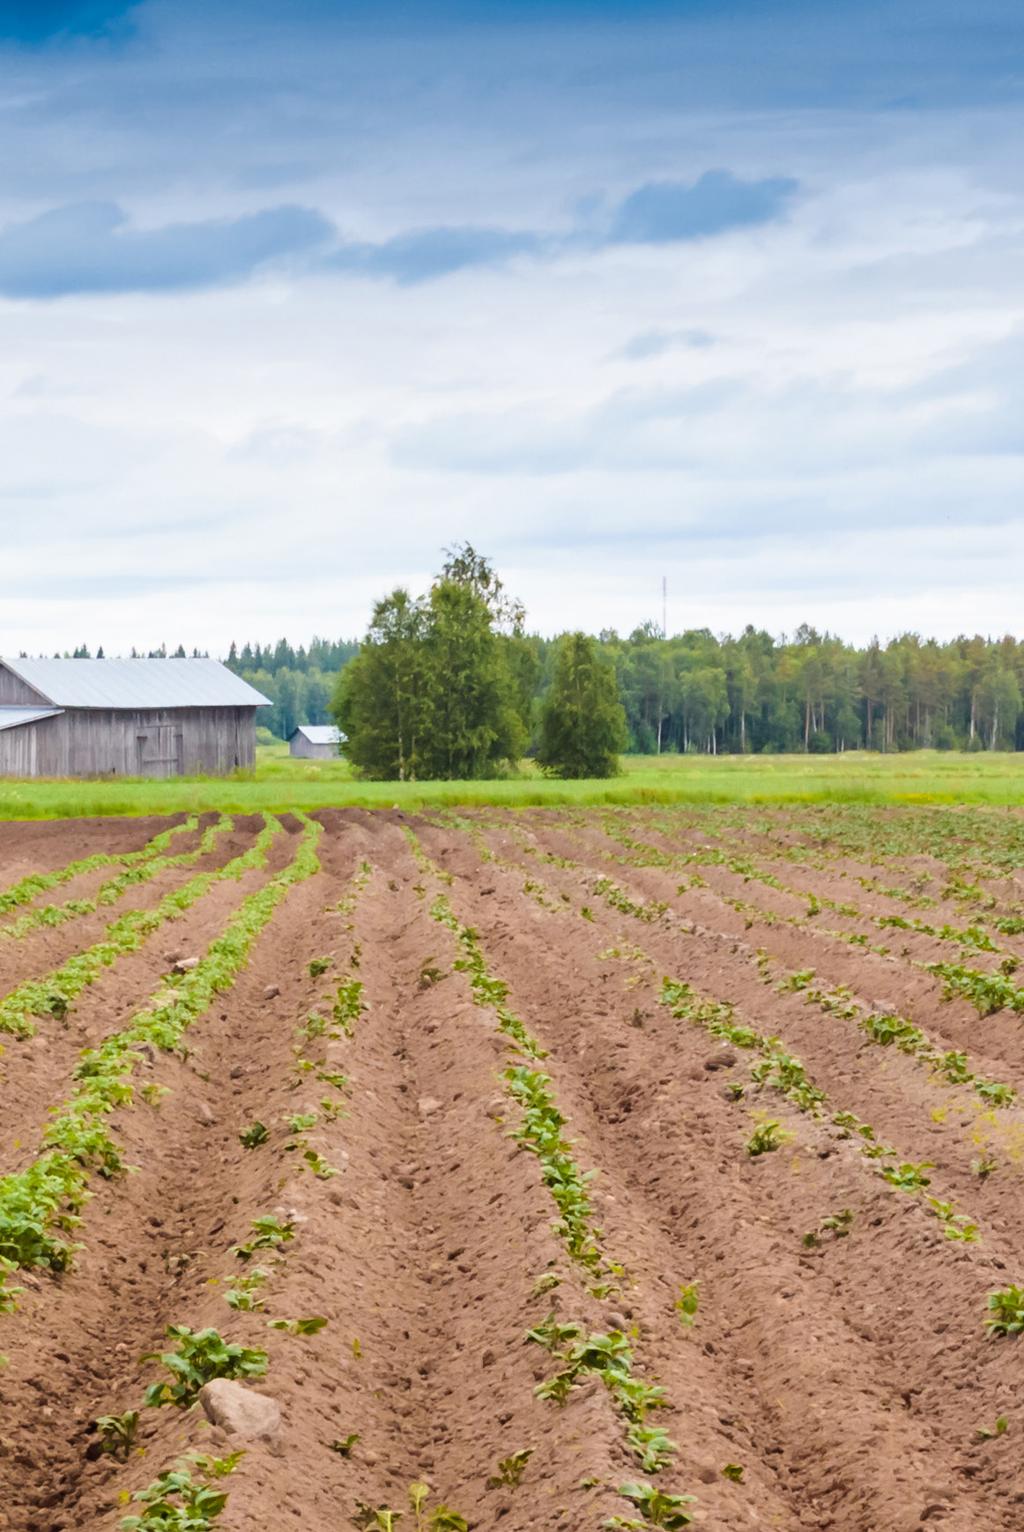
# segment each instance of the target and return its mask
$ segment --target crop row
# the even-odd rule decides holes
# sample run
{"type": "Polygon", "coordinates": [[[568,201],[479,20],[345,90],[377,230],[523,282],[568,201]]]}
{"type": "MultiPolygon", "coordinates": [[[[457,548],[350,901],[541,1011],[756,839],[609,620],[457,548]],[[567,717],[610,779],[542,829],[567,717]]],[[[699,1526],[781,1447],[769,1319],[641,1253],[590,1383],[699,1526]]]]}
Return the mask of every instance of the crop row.
{"type": "Polygon", "coordinates": [[[70,881],[75,877],[110,866],[130,867],[162,854],[175,836],[195,830],[198,821],[193,817],[160,833],[138,851],[121,853],[97,853],[67,864],[62,868],[51,872],[30,874],[5,890],[0,891],[0,915],[30,902],[41,893],[70,881]]]}
{"type": "Polygon", "coordinates": [[[165,896],[151,909],[131,910],[108,926],[101,940],[40,979],[24,982],[0,1001],[0,1031],[24,1038],[34,1034],[38,1018],[49,1017],[62,1020],[79,994],[97,978],[104,968],[109,968],[122,957],[138,950],[157,929],[198,902],[217,881],[240,879],[247,871],[264,866],[271,842],[281,830],[280,821],[266,815],[264,826],[250,848],[221,868],[199,874],[165,896]]]}
{"type": "Polygon", "coordinates": [[[923,1030],[901,1015],[863,1005],[847,986],[822,987],[814,983],[814,969],[783,971],[774,968],[766,951],[759,948],[756,954],[757,968],[764,982],[773,985],[778,992],[802,992],[807,1003],[819,1006],[824,1013],[839,1019],[854,1021],[869,1042],[882,1047],[893,1047],[928,1068],[949,1084],[969,1086],[986,1107],[1006,1108],[1014,1104],[1018,1092],[1008,1084],[987,1079],[973,1071],[967,1052],[939,1049],[923,1030]]]}
{"type": "MultiPolygon", "coordinates": [[[[625,826],[614,820],[604,820],[605,833],[628,849],[631,854],[619,859],[631,865],[681,869],[688,866],[722,867],[747,882],[755,882],[806,902],[806,917],[784,916],[716,890],[709,892],[753,921],[775,924],[780,921],[800,928],[827,909],[847,919],[865,921],[880,930],[904,930],[967,949],[999,953],[1001,949],[977,920],[966,926],[955,926],[945,922],[939,925],[898,915],[870,914],[849,901],[837,901],[812,890],[785,883],[774,874],[761,868],[748,854],[732,854],[717,847],[704,847],[694,851],[669,852],[632,836],[625,826]]],[[[876,880],[862,878],[858,881],[890,898],[923,905],[937,901],[899,888],[879,885],[876,880]]],[[[995,930],[1012,936],[1024,930],[1024,921],[1012,915],[993,920],[995,930]]],[[[822,928],[822,934],[865,946],[867,938],[850,932],[822,928]]],[[[972,886],[950,883],[944,890],[944,896],[964,898],[965,892],[981,893],[972,886]]]]}
{"type": "MultiPolygon", "coordinates": [[[[76,1248],[67,1237],[78,1226],[92,1171],[109,1178],[125,1170],[121,1149],[108,1121],[111,1113],[132,1103],[135,1093],[132,1077],[147,1059],[146,1048],[173,1051],[180,1048],[185,1032],[210,1004],[215,995],[232,987],[256,938],[292,885],[312,876],[319,868],[316,846],[322,826],[307,819],[296,854],[288,866],[243,900],[223,931],[192,970],[167,978],[151,1005],[136,1013],[127,1027],[82,1054],[76,1073],[78,1084],[65,1106],[55,1115],[43,1139],[43,1152],[24,1170],[0,1179],[0,1259],[7,1274],[15,1268],[38,1266],[61,1272],[71,1264],[76,1248]]],[[[14,1300],[10,1289],[0,1285],[0,1306],[10,1308],[14,1300]]],[[[153,1099],[157,1093],[144,1087],[142,1094],[153,1099]]],[[[265,831],[274,833],[275,821],[265,831]]]]}
{"type": "MultiPolygon", "coordinates": [[[[965,1051],[940,1049],[923,1030],[901,1015],[862,1004],[847,986],[825,988],[814,984],[815,970],[780,971],[773,968],[768,952],[758,948],[755,964],[762,979],[780,991],[804,991],[808,1003],[818,1004],[826,1014],[856,1023],[869,1041],[883,1047],[894,1046],[951,1084],[971,1087],[986,1107],[1008,1107],[1014,1104],[1017,1093],[1010,1084],[985,1078],[974,1070],[965,1051]]],[[[948,993],[968,993],[984,1015],[1000,1000],[1016,1009],[1024,1009],[1024,991],[1015,988],[1007,974],[987,975],[948,965],[928,965],[929,971],[940,974],[946,981],[948,993]]],[[[647,924],[666,914],[668,907],[662,900],[638,902],[611,880],[601,876],[591,886],[613,908],[647,924]]]]}
{"type": "MultiPolygon", "coordinates": [[[[267,1374],[270,1358],[265,1350],[226,1340],[215,1327],[198,1330],[177,1323],[165,1331],[174,1348],[149,1354],[144,1360],[158,1362],[169,1377],[153,1383],[146,1392],[143,1408],[190,1407],[205,1384],[217,1378],[257,1378],[267,1374]]],[[[235,1470],[244,1454],[237,1452],[222,1459],[194,1452],[163,1471],[147,1488],[134,1494],[140,1513],[124,1520],[125,1532],[162,1532],[166,1528],[187,1528],[192,1532],[211,1527],[226,1509],[229,1494],[224,1482],[235,1470]]],[[[231,1248],[236,1267],[221,1278],[225,1302],[234,1313],[266,1314],[271,1279],[279,1274],[298,1229],[289,1218],[264,1213],[251,1220],[247,1237],[231,1248]]],[[[345,1087],[345,1076],[327,1071],[308,1057],[310,1040],[350,1037],[355,1020],[367,1011],[362,984],[350,969],[339,982],[332,976],[333,996],[329,1020],[316,1005],[297,1030],[294,1052],[300,1079],[313,1069],[340,1093],[345,1087]]],[[[280,1149],[286,1156],[303,1149],[296,1161],[300,1170],[311,1168],[320,1180],[337,1174],[318,1151],[305,1147],[307,1133],[317,1124],[317,1113],[290,1114],[280,1149]]],[[[99,1420],[110,1449],[126,1460],[132,1447],[121,1448],[126,1429],[133,1441],[139,1426],[139,1410],[99,1420]]],[[[329,1322],[322,1315],[265,1319],[270,1330],[300,1337],[316,1336],[329,1322]]],[[[350,918],[372,869],[364,861],[336,908],[350,918]]],[[[245,1149],[259,1151],[274,1137],[264,1123],[256,1119],[243,1128],[238,1136],[245,1149]]],[[[326,1096],[319,1104],[326,1121],[341,1114],[340,1102],[326,1096]]],[[[328,972],[334,961],[319,957],[308,965],[312,978],[328,972]]],[[[351,1451],[356,1435],[333,1449],[351,1451]]],[[[353,964],[358,967],[358,949],[353,950],[353,964]]]]}
{"type": "MultiPolygon", "coordinates": [[[[708,1034],[735,1047],[761,1054],[761,1062],[751,1068],[751,1079],[760,1089],[772,1089],[803,1112],[821,1118],[829,1104],[827,1094],[810,1078],[801,1060],[789,1052],[780,1038],[765,1035],[737,1021],[733,1004],[702,997],[688,984],[677,980],[665,979],[660,999],[674,1017],[700,1025],[708,1034]]],[[[846,1110],[831,1111],[830,1121],[856,1143],[860,1153],[870,1161],[887,1183],[909,1194],[924,1194],[931,1183],[926,1172],[934,1167],[929,1164],[915,1164],[902,1158],[896,1147],[879,1142],[874,1128],[846,1110]]],[[[948,1238],[974,1243],[979,1237],[977,1224],[956,1210],[953,1203],[927,1196],[926,1203],[941,1223],[948,1238]]],[[[763,1133],[755,1146],[748,1145],[748,1151],[755,1154],[777,1147],[781,1141],[774,1133],[763,1133]]]]}
{"type": "MultiPolygon", "coordinates": [[[[512,1136],[538,1159],[541,1175],[560,1215],[554,1229],[571,1260],[581,1269],[595,1298],[607,1298],[626,1269],[605,1254],[602,1231],[595,1225],[587,1187],[594,1173],[580,1168],[548,1075],[522,1060],[524,1055],[533,1062],[545,1058],[545,1050],[508,1004],[508,984],[490,971],[477,931],[459,921],[443,893],[431,905],[431,916],[452,931],[461,951],[454,968],[467,974],[474,1003],[492,1010],[501,1032],[509,1038],[513,1056],[503,1073],[506,1092],[520,1109],[520,1121],[512,1136]]],[[[646,1473],[658,1473],[669,1464],[678,1448],[663,1429],[649,1422],[650,1411],[668,1407],[663,1388],[634,1373],[630,1339],[619,1330],[589,1333],[583,1324],[559,1321],[551,1314],[527,1336],[556,1355],[557,1371],[538,1386],[538,1396],[561,1404],[591,1376],[599,1378],[613,1399],[624,1422],[626,1443],[646,1473]]],[[[620,1485],[620,1491],[646,1519],[614,1518],[607,1525],[621,1528],[650,1526],[685,1527],[692,1519],[686,1509],[691,1497],[664,1491],[649,1483],[620,1485]]],[[[418,859],[423,870],[439,871],[421,851],[418,859]]]]}
{"type": "MultiPolygon", "coordinates": [[[[198,845],[191,851],[169,856],[148,856],[103,883],[92,898],[71,900],[61,905],[46,905],[30,911],[0,929],[0,938],[18,941],[40,927],[52,928],[114,904],[130,889],[150,881],[166,870],[190,866],[214,850],[219,837],[232,829],[233,821],[227,816],[223,816],[202,833],[198,845]]],[[[194,830],[198,826],[194,818],[188,826],[194,830]]]]}

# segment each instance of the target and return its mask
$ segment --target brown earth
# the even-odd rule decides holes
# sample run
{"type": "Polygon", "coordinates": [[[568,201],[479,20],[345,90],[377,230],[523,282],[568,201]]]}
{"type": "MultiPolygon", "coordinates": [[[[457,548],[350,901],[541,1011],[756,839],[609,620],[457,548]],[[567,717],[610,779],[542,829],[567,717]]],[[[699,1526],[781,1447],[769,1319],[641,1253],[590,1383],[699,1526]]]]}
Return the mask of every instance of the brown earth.
{"type": "MultiPolygon", "coordinates": [[[[1024,1111],[986,1111],[966,1087],[949,1088],[913,1058],[868,1044],[858,1028],[762,981],[754,949],[767,947],[778,972],[809,966],[871,1000],[885,996],[947,1047],[964,1046],[987,1075],[1021,1087],[1020,1019],[1004,1013],[982,1019],[901,953],[888,960],[821,934],[799,899],[720,869],[697,868],[709,886],[678,890],[686,869],[633,863],[616,831],[675,853],[717,841],[745,852],[787,885],[847,899],[869,914],[894,903],[846,878],[844,857],[812,837],[821,816],[714,813],[479,812],[434,819],[326,810],[319,874],[288,892],[236,981],[188,1031],[186,1058],[155,1055],[146,1079],[169,1089],[159,1105],[122,1109],[111,1119],[134,1173],[92,1187],[71,1272],[19,1272],[20,1308],[0,1323],[0,1527],[5,1532],[114,1532],[130,1498],[186,1452],[245,1449],[216,1528],[332,1532],[353,1525],[357,1502],[405,1510],[415,1480],[478,1529],[590,1529],[633,1511],[615,1489],[633,1479],[692,1494],[697,1528],[853,1532],[1012,1532],[1024,1525],[1022,1342],[985,1337],[986,1295],[1024,1277],[1024,1111]],[[475,1004],[454,934],[430,915],[438,894],[477,936],[490,973],[510,986],[506,1003],[538,1039],[578,1164],[598,1173],[591,1193],[607,1259],[624,1267],[617,1291],[598,1296],[553,1229],[555,1210],[536,1159],[509,1137],[521,1119],[501,1076],[512,1055],[490,1006],[475,1004]],[[281,1426],[269,1440],[241,1442],[194,1410],[143,1409],[137,1447],[126,1463],[95,1455],[94,1418],[139,1407],[168,1324],[204,1325],[269,1354],[268,1373],[248,1386],[281,1406],[281,1426]],[[665,1387],[668,1406],[651,1417],[679,1446],[672,1466],[647,1475],[626,1446],[623,1420],[595,1377],[559,1407],[534,1396],[556,1361],[523,1337],[549,1313],[593,1331],[626,1330],[638,1374],[665,1387]],[[736,1021],[783,1040],[829,1099],[818,1117],[751,1083],[748,1058],[658,1003],[664,973],[736,1008],[736,1021]],[[981,1238],[951,1242],[925,1201],[886,1183],[830,1114],[855,1111],[907,1160],[933,1162],[931,1192],[970,1212],[981,1238]],[[361,980],[366,1007],[348,1036],[319,1036],[309,1013],[328,1016],[340,980],[361,980]],[[230,1251],[267,1212],[294,1224],[294,1240],[243,1265],[230,1251]],[[260,1260],[268,1272],[262,1313],[229,1309],[224,1288],[260,1260]],[[789,1135],[778,1152],[751,1159],[744,1147],[755,1121],[770,1114],[789,1135]],[[806,1246],[802,1236],[843,1207],[854,1212],[851,1234],[806,1246]],[[748,924],[725,900],[735,895],[805,924],[748,924]],[[610,877],[630,902],[666,904],[648,920],[606,902],[598,879],[610,877]],[[683,1328],[673,1305],[681,1285],[700,1283],[696,1324],[683,1328]],[[500,1460],[531,1448],[519,1486],[492,1485],[500,1460]],[[270,1330],[266,1321],[315,1316],[328,1324],[311,1337],[270,1330]],[[342,1089],[319,1082],[301,1059],[347,1078],[342,1089]],[[259,1120],[269,1141],[247,1150],[238,1135],[259,1120]],[[410,828],[440,874],[418,863],[405,833],[410,828]],[[301,1156],[309,1149],[337,1173],[321,1179],[301,1156]],[[782,853],[799,846],[802,823],[810,853],[798,867],[782,853]],[[998,1162],[984,1179],[971,1166],[982,1150],[998,1162]],[[288,1128],[288,1118],[309,1112],[312,1128],[288,1128]],[[331,1447],[357,1434],[347,1457],[331,1447]],[[1006,1433],[982,1439],[1003,1415],[1006,1433]]],[[[119,1029],[155,990],[175,952],[202,953],[239,904],[294,852],[295,834],[279,837],[268,869],[215,888],[85,991],[63,1027],[47,1022],[34,1041],[6,1040],[0,1064],[0,1172],[20,1167],[35,1153],[48,1108],[67,1098],[78,1051],[119,1029]]],[[[915,875],[905,820],[892,853],[867,854],[861,812],[844,824],[864,874],[889,887],[915,875]]],[[[61,865],[35,826],[7,828],[6,865],[61,865]]],[[[34,951],[44,969],[97,938],[84,919],[34,951]]],[[[920,867],[936,890],[947,876],[923,817],[920,867]]],[[[104,849],[89,829],[65,828],[65,843],[104,849]]],[[[140,905],[161,897],[156,883],[137,890],[140,905]]],[[[998,846],[1005,814],[984,832],[998,846]]],[[[134,825],[132,846],[156,832],[134,825]]]]}

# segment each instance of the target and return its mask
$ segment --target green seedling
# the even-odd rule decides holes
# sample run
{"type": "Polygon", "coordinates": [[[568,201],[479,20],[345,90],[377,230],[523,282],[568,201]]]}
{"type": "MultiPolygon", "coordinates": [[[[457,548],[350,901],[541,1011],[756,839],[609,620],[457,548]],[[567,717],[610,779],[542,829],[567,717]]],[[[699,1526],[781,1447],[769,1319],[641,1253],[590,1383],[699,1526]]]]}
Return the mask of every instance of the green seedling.
{"type": "Polygon", "coordinates": [[[8,1286],[8,1280],[10,1276],[17,1268],[16,1263],[0,1255],[0,1314],[15,1312],[17,1305],[17,1296],[24,1290],[19,1286],[8,1286]]]}
{"type": "Polygon", "coordinates": [[[558,1323],[552,1313],[537,1326],[527,1332],[525,1339],[543,1346],[551,1352],[559,1351],[567,1342],[577,1339],[582,1333],[582,1326],[575,1322],[558,1323]]]}
{"type": "Polygon", "coordinates": [[[679,1294],[673,1305],[681,1323],[685,1328],[694,1327],[699,1306],[699,1280],[680,1287],[679,1294]]]}
{"type": "Polygon", "coordinates": [[[669,1464],[678,1449],[678,1444],[670,1438],[665,1430],[659,1427],[633,1424],[626,1435],[628,1443],[638,1457],[641,1466],[645,1472],[657,1473],[669,1464]]]}
{"type": "Polygon", "coordinates": [[[324,1156],[314,1149],[307,1149],[302,1156],[303,1161],[313,1172],[317,1179],[324,1180],[331,1178],[339,1173],[336,1167],[331,1166],[324,1156]]]}
{"type": "Polygon", "coordinates": [[[336,1439],[329,1444],[329,1449],[345,1459],[351,1458],[353,1449],[360,1439],[360,1433],[351,1433],[343,1438],[336,1439]]]}
{"type": "Polygon", "coordinates": [[[240,1260],[247,1262],[258,1249],[277,1249],[294,1238],[294,1225],[289,1221],[281,1222],[273,1215],[262,1215],[252,1221],[251,1228],[255,1231],[254,1236],[250,1241],[231,1247],[231,1252],[240,1260]]]}
{"type": "Polygon", "coordinates": [[[998,1416],[993,1427],[982,1427],[977,1430],[977,1438],[982,1441],[991,1440],[1003,1435],[1008,1431],[1009,1422],[1007,1416],[998,1416]]]}
{"type": "Polygon", "coordinates": [[[953,1203],[932,1197],[927,1197],[928,1205],[943,1224],[946,1236],[952,1240],[966,1242],[975,1242],[980,1238],[977,1224],[969,1220],[966,1215],[955,1213],[953,1203]]]}
{"type": "Polygon", "coordinates": [[[499,1487],[518,1488],[528,1462],[533,1453],[534,1448],[527,1448],[514,1453],[498,1462],[497,1474],[487,1479],[486,1487],[490,1489],[499,1487]]]}
{"type": "Polygon", "coordinates": [[[978,1177],[983,1180],[995,1173],[998,1167],[998,1163],[994,1156],[987,1155],[974,1159],[971,1163],[971,1170],[978,1177]]]}
{"type": "Polygon", "coordinates": [[[310,979],[315,979],[323,975],[332,966],[333,960],[331,957],[318,957],[310,961],[308,965],[308,971],[310,979]]]}
{"type": "Polygon", "coordinates": [[[269,1132],[266,1126],[260,1121],[255,1121],[239,1133],[239,1140],[246,1149],[254,1149],[266,1143],[269,1138],[269,1132]]]}
{"type": "Polygon", "coordinates": [[[297,1113],[288,1118],[287,1125],[289,1132],[296,1135],[311,1130],[317,1123],[317,1113],[297,1113]]]}
{"type": "Polygon", "coordinates": [[[737,1483],[743,1483],[744,1467],[740,1465],[732,1463],[725,1464],[721,1471],[722,1475],[732,1482],[737,1483]]]}
{"type": "Polygon", "coordinates": [[[429,958],[422,965],[419,974],[419,989],[426,989],[440,982],[445,976],[444,971],[435,962],[433,958],[429,958]]]}
{"type": "Polygon", "coordinates": [[[549,1272],[541,1275],[535,1281],[532,1292],[533,1297],[540,1297],[562,1284],[563,1278],[555,1273],[549,1272]]]}
{"type": "Polygon", "coordinates": [[[299,1336],[315,1335],[326,1326],[328,1321],[325,1317],[319,1316],[289,1320],[280,1319],[268,1321],[268,1328],[299,1336]]]}
{"type": "Polygon", "coordinates": [[[753,1158],[778,1150],[784,1141],[786,1136],[777,1120],[769,1119],[757,1126],[745,1145],[748,1155],[753,1158]]]}
{"type": "Polygon", "coordinates": [[[221,1489],[215,1489],[209,1481],[222,1478],[233,1472],[243,1454],[237,1452],[226,1458],[218,1459],[202,1454],[193,1455],[192,1466],[209,1478],[206,1482],[194,1479],[189,1468],[182,1467],[164,1472],[146,1489],[135,1494],[132,1499],[145,1507],[141,1515],[124,1517],[121,1524],[125,1532],[202,1532],[216,1521],[227,1503],[227,1493],[221,1489]]]}
{"type": "Polygon", "coordinates": [[[915,1193],[930,1185],[930,1178],[924,1173],[934,1167],[931,1162],[921,1162],[916,1164],[904,1161],[897,1166],[884,1166],[881,1171],[883,1178],[892,1185],[909,1193],[915,1193]]]}
{"type": "Polygon", "coordinates": [[[136,1439],[139,1420],[139,1411],[131,1410],[119,1415],[104,1415],[97,1418],[94,1424],[98,1434],[98,1447],[101,1454],[111,1456],[120,1461],[126,1461],[132,1452],[136,1439]]]}
{"type": "Polygon", "coordinates": [[[258,1290],[267,1280],[269,1274],[264,1268],[255,1268],[249,1273],[228,1279],[233,1284],[225,1293],[225,1300],[232,1309],[249,1312],[260,1311],[264,1308],[264,1301],[258,1294],[258,1290]]]}
{"type": "Polygon", "coordinates": [[[614,1517],[604,1524],[610,1528],[642,1528],[649,1526],[666,1529],[666,1532],[675,1532],[693,1524],[693,1517],[684,1508],[695,1501],[693,1496],[667,1493],[650,1484],[625,1483],[619,1486],[619,1494],[631,1501],[642,1514],[644,1520],[640,1522],[614,1517]]]}
{"type": "Polygon", "coordinates": [[[985,1322],[991,1336],[1006,1336],[1019,1334],[1024,1328],[1024,1287],[1013,1284],[1006,1289],[989,1294],[987,1304],[989,1315],[985,1322]]]}
{"type": "Polygon", "coordinates": [[[817,1230],[811,1231],[803,1236],[802,1242],[805,1247],[812,1248],[820,1244],[820,1236],[824,1234],[831,1234],[834,1240],[848,1236],[851,1231],[854,1215],[851,1209],[845,1208],[836,1214],[828,1215],[821,1220],[817,1230]]]}
{"type": "Polygon", "coordinates": [[[466,1519],[446,1505],[438,1505],[431,1511],[427,1511],[427,1504],[430,1494],[430,1486],[421,1480],[412,1484],[409,1489],[409,1499],[416,1521],[417,1532],[469,1532],[469,1525],[466,1519]]]}
{"type": "Polygon", "coordinates": [[[205,1384],[217,1378],[235,1379],[261,1376],[266,1373],[268,1360],[266,1352],[225,1341],[216,1329],[210,1328],[193,1332],[187,1325],[171,1325],[165,1333],[179,1343],[174,1351],[146,1354],[142,1362],[158,1361],[172,1374],[174,1381],[154,1383],[147,1389],[144,1402],[148,1408],[171,1404],[181,1408],[190,1407],[205,1384]]]}
{"type": "Polygon", "coordinates": [[[359,979],[351,978],[341,983],[338,988],[332,1012],[335,1023],[346,1036],[351,1036],[356,1022],[368,1008],[363,999],[363,984],[359,979]]]}
{"type": "Polygon", "coordinates": [[[342,1071],[329,1071],[316,1067],[315,1076],[318,1082],[329,1085],[341,1092],[346,1088],[348,1082],[347,1077],[342,1071]]]}

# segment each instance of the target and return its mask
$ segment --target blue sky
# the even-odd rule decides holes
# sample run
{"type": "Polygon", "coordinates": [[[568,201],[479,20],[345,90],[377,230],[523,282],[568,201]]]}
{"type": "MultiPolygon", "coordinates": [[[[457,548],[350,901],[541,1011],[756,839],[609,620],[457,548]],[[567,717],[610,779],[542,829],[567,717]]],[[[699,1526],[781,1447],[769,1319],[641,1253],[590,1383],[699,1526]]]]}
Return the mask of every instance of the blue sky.
{"type": "Polygon", "coordinates": [[[863,639],[873,632],[1019,629],[1024,427],[1024,16],[1011,0],[888,0],[843,7],[817,0],[517,0],[346,4],[344,0],[0,0],[0,325],[0,509],[6,549],[0,652],[102,641],[109,651],[164,639],[224,648],[231,637],[361,631],[372,598],[399,580],[421,588],[446,544],[467,536],[496,560],[540,628],[631,626],[657,613],[667,575],[670,625],[791,630],[803,619],[863,639]]]}

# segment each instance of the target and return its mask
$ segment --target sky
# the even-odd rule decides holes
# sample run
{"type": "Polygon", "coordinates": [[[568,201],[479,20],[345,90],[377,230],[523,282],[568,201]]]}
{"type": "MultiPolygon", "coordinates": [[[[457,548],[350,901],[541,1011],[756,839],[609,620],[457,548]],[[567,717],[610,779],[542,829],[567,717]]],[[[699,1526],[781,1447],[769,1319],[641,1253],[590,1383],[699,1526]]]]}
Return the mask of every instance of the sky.
{"type": "Polygon", "coordinates": [[[1008,0],[473,0],[0,0],[0,653],[187,645],[223,654],[231,641],[361,634],[374,600],[399,584],[423,591],[450,544],[467,539],[491,558],[539,631],[619,629],[660,617],[666,579],[668,627],[791,632],[804,621],[862,643],[872,635],[1024,632],[1024,9],[1008,0]]]}

